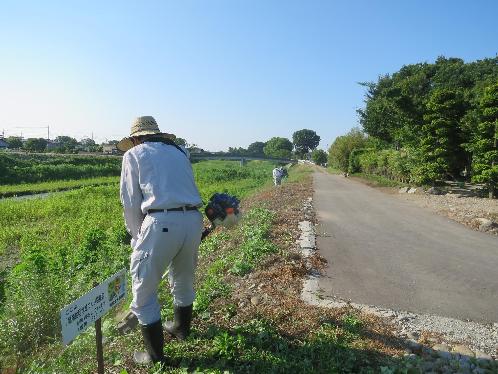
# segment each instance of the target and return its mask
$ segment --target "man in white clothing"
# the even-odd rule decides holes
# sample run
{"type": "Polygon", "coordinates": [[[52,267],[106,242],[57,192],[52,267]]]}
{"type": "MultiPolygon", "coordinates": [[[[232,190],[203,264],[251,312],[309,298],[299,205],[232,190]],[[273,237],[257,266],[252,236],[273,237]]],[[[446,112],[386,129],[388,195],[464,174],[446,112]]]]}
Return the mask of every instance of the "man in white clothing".
{"type": "Polygon", "coordinates": [[[280,168],[276,167],[277,168],[274,168],[272,173],[274,182],[274,185],[277,186],[281,184],[282,174],[282,173],[280,168]]]}
{"type": "Polygon", "coordinates": [[[176,145],[173,140],[175,135],[161,133],[153,116],[137,117],[132,126],[131,135],[118,143],[117,148],[126,152],[123,157],[120,188],[120,195],[124,210],[125,225],[132,237],[131,244],[133,249],[130,267],[133,298],[130,308],[139,321],[148,355],[152,362],[166,363],[163,352],[164,344],[163,328],[157,294],[159,284],[164,273],[169,267],[169,282],[174,301],[174,321],[165,324],[166,332],[182,340],[189,334],[192,315],[192,306],[195,296],[193,284],[203,223],[202,214],[197,210],[203,204],[199,192],[195,184],[191,165],[186,150],[176,145]]]}

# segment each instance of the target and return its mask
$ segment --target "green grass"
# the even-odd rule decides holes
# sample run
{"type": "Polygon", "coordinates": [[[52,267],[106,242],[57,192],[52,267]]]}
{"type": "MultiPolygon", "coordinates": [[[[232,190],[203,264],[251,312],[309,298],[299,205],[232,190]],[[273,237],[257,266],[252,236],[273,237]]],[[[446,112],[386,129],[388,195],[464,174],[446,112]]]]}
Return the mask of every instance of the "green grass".
{"type": "MultiPolygon", "coordinates": [[[[101,281],[123,267],[128,268],[131,249],[126,243],[126,233],[123,222],[117,184],[92,187],[84,187],[76,190],[55,194],[44,199],[20,200],[7,199],[0,202],[0,256],[18,256],[18,263],[11,269],[4,269],[0,277],[0,357],[13,357],[15,351],[20,352],[29,351],[59,339],[58,312],[62,307],[90,289],[94,281],[101,281]]],[[[199,162],[193,166],[198,186],[205,202],[215,192],[227,192],[242,197],[271,183],[272,164],[265,162],[250,162],[243,168],[236,162],[214,162],[199,162]]],[[[2,258],[2,262],[6,262],[7,258],[2,258]]]]}
{"type": "MultiPolygon", "coordinates": [[[[214,192],[227,192],[242,197],[246,196],[247,192],[264,186],[271,182],[271,172],[274,165],[268,162],[254,161],[250,163],[249,167],[240,167],[239,162],[227,161],[211,161],[207,162],[200,162],[193,165],[196,182],[201,186],[200,190],[204,201],[207,201],[214,192]]],[[[120,178],[116,176],[111,176],[107,177],[103,177],[68,180],[57,180],[45,182],[13,184],[0,185],[0,198],[4,197],[19,196],[39,193],[61,191],[90,186],[118,183],[120,178]]]]}
{"type": "Polygon", "coordinates": [[[382,176],[368,174],[362,173],[355,173],[351,175],[351,176],[360,178],[366,181],[371,185],[378,187],[400,187],[405,186],[407,185],[400,182],[394,181],[382,176]]]}
{"type": "Polygon", "coordinates": [[[283,180],[283,183],[290,182],[298,182],[304,178],[305,178],[310,175],[314,172],[313,168],[307,165],[291,165],[293,166],[288,166],[289,177],[283,180]]]}
{"type": "Polygon", "coordinates": [[[40,193],[61,191],[84,187],[91,186],[95,186],[107,184],[115,184],[119,183],[119,177],[115,176],[109,177],[101,177],[84,179],[52,181],[46,182],[9,185],[0,185],[0,198],[16,196],[20,196],[40,193]]]}
{"type": "Polygon", "coordinates": [[[83,179],[107,176],[119,176],[121,168],[121,158],[114,156],[99,156],[61,155],[39,154],[22,154],[0,153],[0,184],[36,183],[49,181],[83,179]]]}
{"type": "Polygon", "coordinates": [[[335,168],[331,166],[330,166],[326,168],[326,171],[331,174],[336,175],[341,175],[345,173],[342,170],[335,168]]]}
{"type": "Polygon", "coordinates": [[[245,167],[241,167],[239,162],[233,161],[204,161],[193,164],[194,175],[196,182],[199,187],[203,201],[207,202],[214,192],[224,192],[232,194],[242,198],[272,183],[272,171],[275,164],[264,161],[251,161],[245,167]]]}

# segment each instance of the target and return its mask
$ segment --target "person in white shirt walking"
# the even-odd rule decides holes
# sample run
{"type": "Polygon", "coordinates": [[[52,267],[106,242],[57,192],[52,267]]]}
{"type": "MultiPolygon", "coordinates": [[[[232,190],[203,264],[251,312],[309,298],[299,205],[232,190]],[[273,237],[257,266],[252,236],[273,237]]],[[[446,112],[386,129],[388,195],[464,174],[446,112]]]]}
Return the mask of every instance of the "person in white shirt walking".
{"type": "Polygon", "coordinates": [[[126,227],[132,237],[131,244],[133,249],[130,266],[133,298],[130,308],[139,321],[148,356],[145,360],[165,364],[163,328],[157,294],[160,280],[168,267],[170,288],[174,299],[174,321],[165,324],[165,330],[173,336],[183,340],[189,334],[192,316],[192,305],[195,298],[193,283],[203,225],[202,215],[197,209],[202,206],[202,201],[194,179],[191,164],[186,150],[176,145],[173,140],[175,136],[171,134],[161,133],[153,116],[138,117],[133,123],[130,136],[120,141],[117,146],[119,150],[126,151],[123,158],[120,187],[120,195],[124,210],[124,216],[126,227]]]}
{"type": "Polygon", "coordinates": [[[272,173],[274,182],[274,185],[277,186],[281,184],[281,182],[283,175],[281,168],[277,167],[275,168],[274,168],[272,173]]]}

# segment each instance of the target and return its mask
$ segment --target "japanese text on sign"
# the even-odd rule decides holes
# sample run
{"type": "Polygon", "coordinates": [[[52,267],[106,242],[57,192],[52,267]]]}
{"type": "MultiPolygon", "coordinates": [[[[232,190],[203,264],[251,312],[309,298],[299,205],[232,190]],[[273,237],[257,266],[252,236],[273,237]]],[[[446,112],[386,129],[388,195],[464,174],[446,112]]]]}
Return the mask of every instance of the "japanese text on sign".
{"type": "Polygon", "coordinates": [[[65,345],[69,344],[72,340],[119,302],[125,298],[126,294],[126,271],[123,269],[103,282],[75,301],[62,309],[60,313],[61,319],[63,342],[65,345]]]}

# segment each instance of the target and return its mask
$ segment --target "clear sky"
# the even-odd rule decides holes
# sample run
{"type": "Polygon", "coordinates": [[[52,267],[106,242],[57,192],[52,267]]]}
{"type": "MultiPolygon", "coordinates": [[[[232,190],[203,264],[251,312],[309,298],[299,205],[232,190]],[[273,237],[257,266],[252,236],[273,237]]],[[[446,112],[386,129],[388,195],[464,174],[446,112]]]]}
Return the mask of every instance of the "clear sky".
{"type": "Polygon", "coordinates": [[[462,58],[467,61],[495,56],[498,51],[498,0],[367,1],[260,0],[96,1],[42,1],[0,0],[0,131],[5,130],[5,135],[46,136],[46,130],[34,127],[50,125],[51,136],[68,135],[80,138],[93,135],[98,142],[128,135],[132,118],[141,115],[154,115],[163,131],[172,132],[206,149],[224,150],[231,146],[246,146],[254,141],[265,141],[274,136],[291,137],[294,131],[304,128],[314,129],[322,138],[320,147],[326,148],[335,138],[357,125],[356,109],[362,106],[364,89],[356,82],[376,80],[379,75],[396,71],[404,64],[435,60],[440,55],[462,58]]]}

